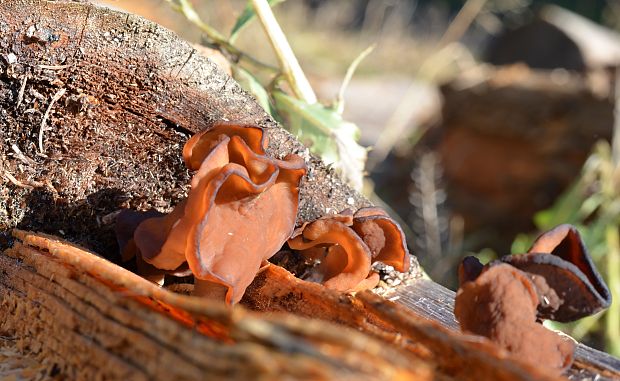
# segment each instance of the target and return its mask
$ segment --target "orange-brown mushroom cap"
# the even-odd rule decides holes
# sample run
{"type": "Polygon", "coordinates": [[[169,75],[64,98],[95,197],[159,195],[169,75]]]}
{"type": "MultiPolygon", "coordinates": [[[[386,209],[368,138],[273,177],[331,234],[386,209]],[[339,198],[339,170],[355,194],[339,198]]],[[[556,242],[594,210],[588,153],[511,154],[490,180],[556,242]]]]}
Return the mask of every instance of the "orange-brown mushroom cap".
{"type": "Polygon", "coordinates": [[[197,170],[202,164],[204,160],[209,154],[220,142],[220,136],[228,136],[226,137],[238,136],[245,141],[248,146],[254,152],[261,155],[265,154],[265,149],[268,143],[267,138],[262,128],[225,122],[221,122],[211,127],[192,136],[185,145],[183,151],[183,156],[186,166],[191,170],[197,170]]]}
{"type": "Polygon", "coordinates": [[[269,181],[270,185],[252,183],[245,169],[235,164],[229,164],[217,179],[213,180],[212,188],[206,193],[211,195],[210,206],[201,221],[190,229],[187,250],[187,260],[197,278],[209,280],[229,286],[228,301],[237,302],[253,279],[263,261],[269,258],[277,252],[291,234],[295,224],[298,200],[297,184],[303,173],[303,169],[279,169],[269,181]],[[297,172],[295,175],[286,172],[297,172]]]}
{"type": "Polygon", "coordinates": [[[193,177],[191,183],[191,189],[188,198],[175,207],[173,212],[163,217],[146,220],[138,226],[134,235],[138,247],[145,261],[158,268],[171,270],[177,268],[186,261],[185,252],[188,226],[195,222],[185,217],[188,212],[198,213],[204,209],[200,194],[208,182],[216,176],[229,161],[228,146],[231,138],[225,137],[218,140],[217,146],[211,149],[197,172],[193,177]]]}
{"type": "Polygon", "coordinates": [[[323,278],[323,284],[328,288],[344,292],[353,290],[368,277],[370,271],[371,257],[370,251],[362,239],[351,229],[337,218],[335,219],[324,218],[308,223],[296,236],[288,241],[289,247],[294,250],[299,250],[305,255],[320,255],[318,250],[305,251],[317,247],[325,247],[322,258],[313,258],[321,261],[317,269],[323,278]]]}
{"type": "Polygon", "coordinates": [[[129,210],[123,210],[117,216],[115,229],[122,259],[125,262],[135,258],[136,270],[137,274],[155,283],[162,284],[166,274],[177,276],[187,276],[192,274],[186,263],[182,264],[178,268],[170,270],[159,269],[145,262],[137,246],[133,237],[136,229],[142,222],[151,219],[161,218],[164,214],[155,210],[151,210],[144,212],[129,210]]]}
{"type": "Polygon", "coordinates": [[[134,232],[141,223],[146,220],[151,218],[162,217],[164,214],[153,209],[144,212],[126,209],[121,211],[116,217],[115,226],[115,232],[122,261],[125,262],[131,260],[136,254],[137,250],[133,241],[134,232]]]}
{"type": "MultiPolygon", "coordinates": [[[[297,155],[289,155],[283,160],[274,160],[256,153],[240,136],[224,137],[218,136],[217,145],[211,149],[193,179],[188,197],[175,222],[159,229],[158,234],[170,226],[163,243],[156,242],[151,250],[148,242],[139,242],[149,251],[144,256],[145,260],[159,268],[177,268],[180,263],[187,261],[194,275],[198,279],[226,286],[226,302],[235,303],[240,299],[263,262],[278,251],[294,229],[299,198],[299,183],[305,172],[305,162],[297,155]]],[[[144,231],[157,232],[155,227],[147,226],[146,221],[138,227],[145,225],[144,231]]],[[[208,283],[200,282],[203,292],[208,283]]],[[[167,221],[152,221],[153,225],[167,221]]]]}
{"type": "Polygon", "coordinates": [[[371,251],[372,258],[372,262],[381,262],[387,265],[392,266],[398,271],[403,272],[408,272],[410,261],[404,233],[398,224],[385,213],[382,209],[374,207],[369,207],[360,209],[354,214],[352,228],[362,239],[371,251]]]}

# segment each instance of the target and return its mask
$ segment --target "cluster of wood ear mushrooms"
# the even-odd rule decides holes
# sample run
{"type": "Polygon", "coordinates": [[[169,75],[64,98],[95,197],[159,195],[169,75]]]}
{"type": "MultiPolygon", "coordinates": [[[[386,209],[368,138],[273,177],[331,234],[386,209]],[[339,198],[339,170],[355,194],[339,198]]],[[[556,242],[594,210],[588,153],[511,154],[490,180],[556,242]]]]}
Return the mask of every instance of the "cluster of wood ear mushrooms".
{"type": "Polygon", "coordinates": [[[526,254],[505,256],[484,266],[474,257],[465,258],[459,268],[460,287],[457,293],[455,304],[455,315],[463,331],[487,337],[505,349],[529,363],[562,371],[572,365],[575,343],[571,338],[560,335],[542,326],[541,321],[547,319],[562,322],[569,322],[599,312],[611,304],[611,294],[594,266],[577,230],[572,225],[561,225],[541,235],[526,254]]]}
{"type": "Polygon", "coordinates": [[[221,123],[190,138],[184,147],[183,156],[186,166],[194,172],[187,198],[180,203],[168,215],[152,210],[145,212],[124,210],[117,216],[116,233],[123,261],[136,261],[137,272],[151,281],[163,284],[165,274],[177,276],[194,276],[193,294],[224,300],[230,305],[238,302],[263,265],[287,243],[295,254],[319,262],[312,270],[314,280],[332,289],[345,292],[371,288],[379,282],[379,275],[371,271],[372,263],[380,261],[402,272],[409,268],[409,255],[401,228],[379,208],[363,208],[354,213],[348,210],[310,222],[295,229],[299,200],[299,185],[306,172],[304,160],[297,155],[289,154],[280,161],[266,155],[267,139],[262,128],[228,123],[221,123]]]}

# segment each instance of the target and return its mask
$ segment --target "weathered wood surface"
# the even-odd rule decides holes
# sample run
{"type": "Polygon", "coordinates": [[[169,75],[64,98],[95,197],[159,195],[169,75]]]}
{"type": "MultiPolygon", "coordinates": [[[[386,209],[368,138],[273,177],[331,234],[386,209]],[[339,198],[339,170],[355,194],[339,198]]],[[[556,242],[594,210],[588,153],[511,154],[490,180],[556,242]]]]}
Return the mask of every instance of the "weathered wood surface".
{"type": "Polygon", "coordinates": [[[533,367],[511,356],[486,340],[454,332],[367,291],[354,296],[340,294],[313,283],[301,281],[276,266],[267,267],[255,287],[263,290],[254,297],[267,303],[260,314],[251,313],[241,307],[230,309],[222,304],[171,292],[80,248],[52,237],[15,230],[16,244],[0,255],[0,309],[6,318],[0,322],[0,333],[19,338],[22,348],[35,353],[48,364],[55,364],[61,373],[72,379],[218,379],[407,379],[477,380],[484,378],[498,380],[559,380],[557,372],[533,367]],[[313,318],[301,318],[295,314],[313,318]]]}
{"type": "Polygon", "coordinates": [[[0,255],[0,309],[4,317],[0,323],[0,333],[18,338],[20,347],[37,355],[44,363],[58,368],[58,372],[70,379],[135,380],[264,379],[353,380],[432,379],[434,371],[421,359],[397,348],[390,348],[376,339],[351,329],[317,320],[300,319],[294,316],[272,316],[250,313],[241,308],[231,309],[220,303],[173,293],[78,247],[51,238],[18,231],[15,245],[0,255]]]}
{"type": "MultiPolygon", "coordinates": [[[[454,318],[453,310],[455,293],[439,284],[420,278],[415,284],[402,287],[386,297],[395,302],[404,306],[421,315],[429,318],[452,330],[459,330],[458,322],[454,318]]],[[[575,362],[568,375],[571,380],[591,379],[604,380],[620,379],[620,359],[582,344],[579,344],[576,350],[575,362]]]]}

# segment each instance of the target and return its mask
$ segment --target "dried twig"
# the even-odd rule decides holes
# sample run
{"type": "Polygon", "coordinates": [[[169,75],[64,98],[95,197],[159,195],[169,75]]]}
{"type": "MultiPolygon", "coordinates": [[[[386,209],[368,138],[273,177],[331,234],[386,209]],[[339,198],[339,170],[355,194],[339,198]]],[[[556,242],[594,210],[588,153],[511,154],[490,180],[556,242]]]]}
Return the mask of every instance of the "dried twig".
{"type": "Polygon", "coordinates": [[[43,131],[44,133],[46,123],[52,108],[55,102],[57,101],[65,94],[66,90],[65,88],[62,88],[54,95],[44,114],[40,127],[38,144],[39,146],[39,151],[42,155],[44,153],[43,144],[43,131]]]}
{"type": "Polygon", "coordinates": [[[23,76],[22,80],[18,94],[16,105],[16,110],[20,106],[23,100],[24,93],[26,86],[28,78],[27,74],[23,76]]]}
{"type": "Polygon", "coordinates": [[[16,144],[12,144],[11,147],[15,154],[15,157],[21,161],[25,164],[31,166],[36,165],[36,162],[32,159],[25,155],[16,144]]]}
{"type": "Polygon", "coordinates": [[[251,2],[258,18],[265,31],[278,59],[281,69],[297,98],[302,100],[309,104],[317,103],[316,96],[310,84],[302,70],[288,42],[284,33],[277,22],[269,4],[266,0],[252,0],[251,2]]]}
{"type": "Polygon", "coordinates": [[[15,178],[11,173],[6,170],[5,169],[3,174],[6,179],[7,179],[13,184],[18,187],[27,189],[31,190],[35,188],[31,185],[25,184],[15,178]]]}
{"type": "Polygon", "coordinates": [[[38,65],[38,67],[42,69],[55,70],[61,70],[69,67],[72,65],[38,65]]]}

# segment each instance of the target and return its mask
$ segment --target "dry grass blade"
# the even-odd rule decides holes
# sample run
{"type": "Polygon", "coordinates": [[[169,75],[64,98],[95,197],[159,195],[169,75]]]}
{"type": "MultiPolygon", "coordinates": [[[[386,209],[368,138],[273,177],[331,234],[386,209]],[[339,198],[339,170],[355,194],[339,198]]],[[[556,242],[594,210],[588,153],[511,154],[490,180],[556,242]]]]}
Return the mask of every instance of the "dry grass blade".
{"type": "Polygon", "coordinates": [[[47,120],[54,104],[65,94],[66,90],[65,88],[62,88],[56,92],[52,98],[43,116],[40,126],[38,137],[38,146],[40,154],[44,154],[43,139],[43,132],[45,131],[46,125],[47,120]]]}

